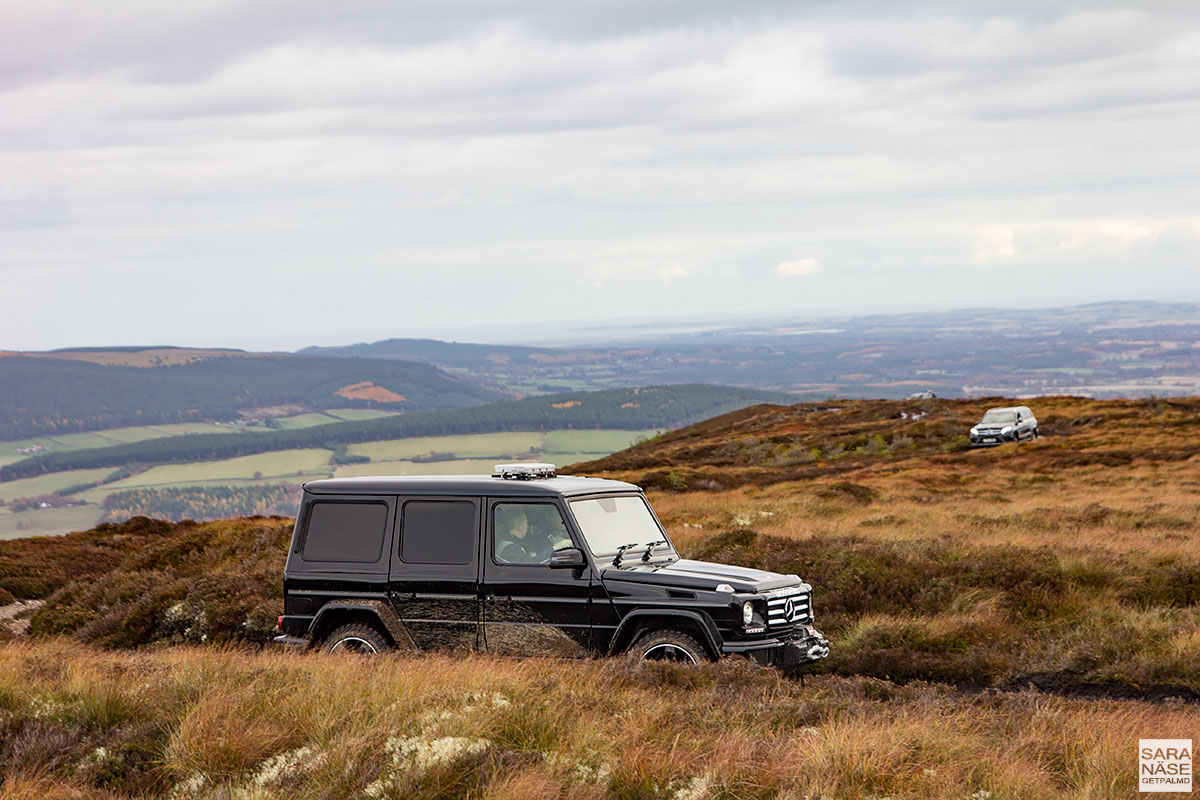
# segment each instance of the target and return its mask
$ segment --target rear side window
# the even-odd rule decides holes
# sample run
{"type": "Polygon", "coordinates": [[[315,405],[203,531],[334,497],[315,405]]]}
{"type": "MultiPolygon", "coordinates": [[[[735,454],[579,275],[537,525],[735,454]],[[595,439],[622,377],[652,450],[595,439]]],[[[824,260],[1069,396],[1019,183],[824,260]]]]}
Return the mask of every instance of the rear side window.
{"type": "Polygon", "coordinates": [[[464,565],[472,563],[477,547],[477,505],[472,502],[448,501],[409,501],[403,507],[400,557],[405,563],[464,565]]]}
{"type": "Polygon", "coordinates": [[[306,561],[373,563],[379,560],[382,553],[389,507],[384,503],[364,502],[315,502],[310,507],[302,557],[306,561]]]}

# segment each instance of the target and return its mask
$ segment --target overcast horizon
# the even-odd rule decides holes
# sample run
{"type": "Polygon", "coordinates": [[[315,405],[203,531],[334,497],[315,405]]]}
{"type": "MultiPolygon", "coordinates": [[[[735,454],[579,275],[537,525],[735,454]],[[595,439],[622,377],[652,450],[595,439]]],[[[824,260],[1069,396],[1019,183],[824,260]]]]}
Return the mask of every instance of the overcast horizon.
{"type": "Polygon", "coordinates": [[[0,350],[131,344],[297,348],[394,337],[456,338],[453,332],[581,328],[621,320],[728,319],[988,307],[1041,308],[1117,300],[1200,301],[1200,5],[1193,3],[844,3],[826,6],[765,1],[713,7],[689,3],[349,3],[215,2],[198,7],[145,3],[9,2],[0,32],[0,277],[4,292],[0,350]]]}

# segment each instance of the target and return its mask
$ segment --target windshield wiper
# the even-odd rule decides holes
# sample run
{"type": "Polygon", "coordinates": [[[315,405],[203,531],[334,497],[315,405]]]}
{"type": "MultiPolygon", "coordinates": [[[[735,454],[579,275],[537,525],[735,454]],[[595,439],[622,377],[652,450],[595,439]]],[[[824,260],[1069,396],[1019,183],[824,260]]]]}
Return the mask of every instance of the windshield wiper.
{"type": "Polygon", "coordinates": [[[650,561],[651,553],[656,546],[662,544],[667,544],[667,540],[661,538],[660,540],[654,541],[646,545],[646,549],[642,556],[641,561],[646,562],[650,561]]]}
{"type": "Polygon", "coordinates": [[[619,546],[612,563],[613,567],[619,567],[623,558],[625,551],[634,547],[640,546],[638,542],[634,542],[619,546]]]}

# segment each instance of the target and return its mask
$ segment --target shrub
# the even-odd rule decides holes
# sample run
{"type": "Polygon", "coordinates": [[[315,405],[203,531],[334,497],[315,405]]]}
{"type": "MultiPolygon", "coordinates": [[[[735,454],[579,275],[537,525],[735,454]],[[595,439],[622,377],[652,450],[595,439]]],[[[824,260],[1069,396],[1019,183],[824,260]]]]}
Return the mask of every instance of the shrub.
{"type": "Polygon", "coordinates": [[[266,642],[274,632],[274,617],[282,606],[281,576],[293,523],[289,519],[256,517],[200,524],[187,522],[167,526],[163,535],[126,554],[105,573],[83,575],[65,584],[34,614],[31,625],[32,634],[69,633],[82,640],[110,647],[130,647],[154,642],[211,641],[266,642]]]}

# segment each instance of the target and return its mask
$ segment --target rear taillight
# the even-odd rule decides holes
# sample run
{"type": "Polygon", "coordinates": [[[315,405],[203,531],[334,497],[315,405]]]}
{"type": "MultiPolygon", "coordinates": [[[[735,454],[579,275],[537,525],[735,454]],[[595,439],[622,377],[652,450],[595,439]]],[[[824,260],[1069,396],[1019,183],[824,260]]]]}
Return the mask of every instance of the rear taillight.
{"type": "Polygon", "coordinates": [[[282,630],[282,620],[285,618],[282,615],[277,618],[277,630],[283,631],[282,630]]]}

